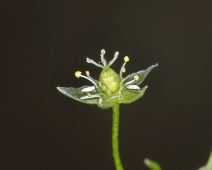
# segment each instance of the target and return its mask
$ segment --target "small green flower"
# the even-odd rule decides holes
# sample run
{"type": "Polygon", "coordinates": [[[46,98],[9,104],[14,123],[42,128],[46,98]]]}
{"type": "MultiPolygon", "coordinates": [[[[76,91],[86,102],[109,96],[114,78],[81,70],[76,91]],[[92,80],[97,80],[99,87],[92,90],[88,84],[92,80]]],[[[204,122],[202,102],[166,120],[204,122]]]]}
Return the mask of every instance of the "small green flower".
{"type": "Polygon", "coordinates": [[[57,87],[58,90],[65,95],[83,103],[90,104],[97,104],[100,108],[107,109],[113,106],[116,102],[121,103],[128,104],[133,102],[137,100],[143,96],[148,86],[144,86],[144,87],[140,89],[139,85],[142,83],[148,74],[154,67],[158,66],[158,64],[153,65],[146,69],[147,70],[142,70],[131,74],[124,78],[122,77],[122,73],[126,71],[125,68],[126,63],[129,61],[129,57],[127,56],[124,57],[124,63],[121,67],[119,75],[112,69],[110,67],[117,58],[120,52],[115,52],[114,57],[107,65],[107,63],[104,57],[105,51],[103,48],[101,51],[101,61],[103,65],[97,63],[91,59],[87,58],[87,62],[95,65],[103,69],[101,73],[98,81],[90,77],[89,71],[85,71],[87,76],[82,75],[80,71],[75,72],[75,75],[77,78],[82,77],[90,81],[94,86],[84,86],[79,88],[69,87],[57,87]]]}

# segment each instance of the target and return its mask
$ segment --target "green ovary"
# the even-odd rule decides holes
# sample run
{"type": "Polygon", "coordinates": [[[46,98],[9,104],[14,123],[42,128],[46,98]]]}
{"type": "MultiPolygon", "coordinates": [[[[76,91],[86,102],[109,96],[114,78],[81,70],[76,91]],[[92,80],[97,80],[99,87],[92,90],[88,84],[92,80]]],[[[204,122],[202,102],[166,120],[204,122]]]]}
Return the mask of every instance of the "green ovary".
{"type": "Polygon", "coordinates": [[[104,68],[100,75],[100,78],[99,79],[102,85],[100,88],[101,88],[102,92],[106,93],[114,93],[118,91],[120,86],[120,79],[118,75],[114,70],[110,68],[106,68],[105,70],[104,68]],[[109,92],[108,91],[109,89],[109,92]]]}

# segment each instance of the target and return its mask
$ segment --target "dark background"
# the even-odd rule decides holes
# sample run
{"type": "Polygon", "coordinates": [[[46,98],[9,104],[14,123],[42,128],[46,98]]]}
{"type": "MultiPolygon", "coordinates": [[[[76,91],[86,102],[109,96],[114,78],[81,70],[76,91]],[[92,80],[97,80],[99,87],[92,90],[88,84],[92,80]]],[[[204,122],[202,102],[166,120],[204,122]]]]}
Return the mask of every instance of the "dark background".
{"type": "Polygon", "coordinates": [[[120,130],[120,151],[123,164],[126,170],[147,170],[143,163],[143,159],[147,157],[158,162],[164,170],[193,170],[205,165],[212,147],[212,102],[211,92],[212,80],[211,76],[212,70],[212,6],[211,1],[132,1],[64,1],[0,1],[0,9],[0,37],[1,45],[0,54],[1,81],[0,148],[0,170],[50,170],[67,169],[85,170],[90,169],[115,170],[111,150],[111,126],[112,118],[111,109],[102,110],[96,106],[83,104],[63,95],[56,90],[56,86],[77,87],[92,84],[83,78],[77,79],[73,73],[78,70],[83,71],[90,70],[91,76],[98,79],[101,69],[91,64],[86,63],[86,56],[100,62],[100,50],[105,48],[107,61],[111,60],[116,50],[120,52],[119,58],[113,65],[114,70],[119,71],[125,55],[130,56],[130,61],[126,66],[128,74],[145,69],[151,65],[159,63],[158,67],[151,72],[141,86],[150,85],[143,98],[129,105],[121,105],[120,130]]]}

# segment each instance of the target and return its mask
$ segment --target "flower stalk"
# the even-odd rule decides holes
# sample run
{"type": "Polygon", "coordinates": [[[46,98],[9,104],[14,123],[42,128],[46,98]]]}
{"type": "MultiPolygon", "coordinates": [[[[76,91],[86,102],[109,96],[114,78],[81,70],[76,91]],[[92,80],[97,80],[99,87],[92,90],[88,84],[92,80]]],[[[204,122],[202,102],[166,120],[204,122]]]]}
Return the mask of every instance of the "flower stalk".
{"type": "Polygon", "coordinates": [[[112,148],[113,156],[116,168],[116,170],[124,170],[122,165],[120,156],[119,151],[119,142],[118,138],[119,132],[119,108],[120,104],[118,102],[112,107],[113,115],[112,132],[112,148]]]}

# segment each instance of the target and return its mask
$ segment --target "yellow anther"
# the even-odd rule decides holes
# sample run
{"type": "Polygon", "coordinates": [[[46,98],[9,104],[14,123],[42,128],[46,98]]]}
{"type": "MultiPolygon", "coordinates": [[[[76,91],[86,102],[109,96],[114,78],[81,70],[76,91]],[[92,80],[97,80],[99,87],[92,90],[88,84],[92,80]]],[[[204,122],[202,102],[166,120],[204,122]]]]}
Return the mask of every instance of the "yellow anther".
{"type": "Polygon", "coordinates": [[[102,84],[101,82],[98,83],[100,87],[102,84]]]}
{"type": "Polygon", "coordinates": [[[86,75],[89,76],[90,75],[89,71],[86,71],[86,75]]]}
{"type": "Polygon", "coordinates": [[[139,76],[137,75],[135,75],[134,78],[137,82],[139,80],[139,76]]]}
{"type": "Polygon", "coordinates": [[[89,97],[93,96],[89,93],[87,93],[87,96],[89,97]]]}
{"type": "Polygon", "coordinates": [[[75,75],[78,79],[81,75],[81,72],[80,71],[76,71],[78,72],[75,72],[75,75]]]}
{"type": "Polygon", "coordinates": [[[122,69],[122,72],[126,72],[126,70],[124,66],[122,69]]]}
{"type": "Polygon", "coordinates": [[[129,57],[127,56],[125,56],[124,59],[125,62],[128,62],[129,61],[129,57]]]}

